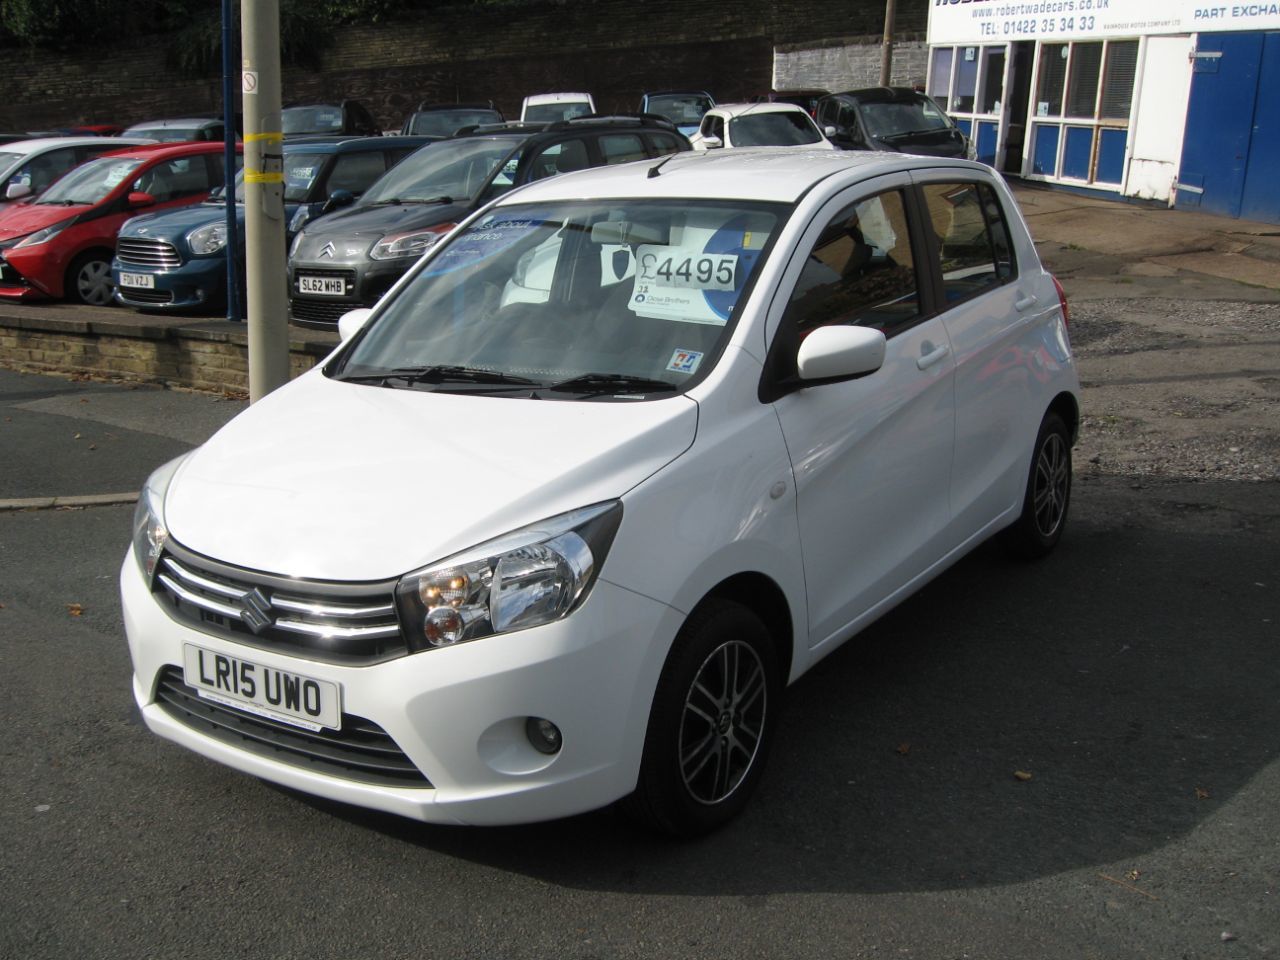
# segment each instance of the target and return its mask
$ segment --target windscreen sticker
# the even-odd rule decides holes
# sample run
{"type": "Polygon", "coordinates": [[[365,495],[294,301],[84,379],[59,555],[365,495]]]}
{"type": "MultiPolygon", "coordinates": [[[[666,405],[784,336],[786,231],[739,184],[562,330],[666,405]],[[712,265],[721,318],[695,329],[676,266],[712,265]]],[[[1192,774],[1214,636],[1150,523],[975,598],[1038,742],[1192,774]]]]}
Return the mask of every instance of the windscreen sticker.
{"type": "Polygon", "coordinates": [[[316,170],[315,166],[295,167],[287,173],[288,180],[296,182],[308,182],[314,177],[316,170]]]}
{"type": "Polygon", "coordinates": [[[104,186],[108,188],[113,188],[123,181],[127,175],[134,169],[134,164],[119,164],[108,169],[105,174],[103,182],[104,186]]]}
{"type": "Polygon", "coordinates": [[[637,248],[635,281],[629,307],[638,316],[723,326],[729,318],[714,309],[705,294],[713,292],[732,293],[735,285],[738,257],[732,254],[707,254],[695,249],[657,245],[641,245],[637,248]]]}
{"type": "Polygon", "coordinates": [[[678,349],[673,352],[672,357],[666,368],[667,371],[686,374],[692,374],[696,371],[704,356],[702,352],[678,349]]]}
{"type": "Polygon", "coordinates": [[[491,216],[473,225],[462,235],[436,256],[426,275],[438,275],[473,265],[492,257],[529,236],[531,232],[546,226],[558,226],[558,224],[533,217],[507,219],[491,216]]]}

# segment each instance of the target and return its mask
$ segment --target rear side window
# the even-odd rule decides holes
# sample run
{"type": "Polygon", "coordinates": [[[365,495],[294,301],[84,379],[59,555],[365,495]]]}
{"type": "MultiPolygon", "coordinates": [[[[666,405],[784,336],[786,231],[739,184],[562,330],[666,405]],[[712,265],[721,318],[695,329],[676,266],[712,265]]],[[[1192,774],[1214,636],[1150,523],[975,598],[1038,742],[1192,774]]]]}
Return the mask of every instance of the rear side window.
{"type": "Polygon", "coordinates": [[[995,191],[987,184],[967,183],[927,184],[921,188],[926,203],[926,222],[930,224],[936,238],[946,304],[953,304],[1005,283],[1017,274],[1007,222],[995,191]]]}
{"type": "Polygon", "coordinates": [[[590,164],[585,142],[579,138],[550,145],[534,159],[530,176],[531,181],[563,173],[570,172],[587,168],[590,164]]]}
{"type": "Polygon", "coordinates": [[[904,197],[900,191],[889,191],[858,201],[843,210],[828,223],[810,251],[782,321],[801,339],[815,328],[828,325],[861,325],[876,328],[891,336],[913,324],[920,315],[915,264],[910,241],[904,197]]]}
{"type": "Polygon", "coordinates": [[[606,165],[622,163],[638,160],[647,159],[648,154],[640,137],[635,134],[607,134],[600,137],[598,142],[602,156],[606,165]]]}
{"type": "Polygon", "coordinates": [[[663,156],[679,152],[681,148],[680,143],[673,137],[668,135],[656,133],[652,133],[648,135],[649,143],[653,156],[663,156]]]}
{"type": "Polygon", "coordinates": [[[363,194],[386,169],[385,160],[381,151],[366,151],[343,154],[338,156],[328,177],[327,190],[330,195],[336,190],[345,190],[357,195],[363,194]]]}

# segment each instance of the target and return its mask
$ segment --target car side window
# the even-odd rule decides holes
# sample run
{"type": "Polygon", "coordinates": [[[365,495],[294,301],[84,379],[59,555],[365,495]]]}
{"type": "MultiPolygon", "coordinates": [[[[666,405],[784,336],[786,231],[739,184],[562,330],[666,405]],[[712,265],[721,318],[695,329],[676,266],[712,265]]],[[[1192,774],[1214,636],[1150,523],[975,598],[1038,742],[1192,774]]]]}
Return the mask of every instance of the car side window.
{"type": "Polygon", "coordinates": [[[653,156],[664,156],[680,152],[680,144],[673,136],[657,133],[651,133],[646,136],[653,156]]]}
{"type": "Polygon", "coordinates": [[[529,180],[536,180],[562,173],[583,169],[590,166],[585,142],[579,138],[554,144],[548,147],[535,157],[532,163],[529,180]]]}
{"type": "Polygon", "coordinates": [[[27,183],[33,193],[39,193],[77,164],[74,147],[48,152],[35,157],[12,178],[10,182],[27,183]]]}
{"type": "Polygon", "coordinates": [[[202,156],[177,158],[161,162],[143,173],[138,179],[134,189],[151,195],[158,204],[210,191],[209,169],[202,156]]]}
{"type": "Polygon", "coordinates": [[[598,142],[605,164],[609,165],[647,159],[648,154],[640,137],[635,134],[607,134],[599,137],[598,142]]]}
{"type": "Polygon", "coordinates": [[[1017,274],[1009,233],[1002,209],[994,190],[986,184],[970,183],[925,184],[922,189],[926,205],[926,218],[936,237],[946,304],[952,304],[979,294],[1002,284],[1017,274]]]}
{"type": "Polygon", "coordinates": [[[325,194],[330,195],[337,190],[345,190],[357,195],[364,193],[373,182],[385,172],[386,168],[385,160],[381,151],[366,151],[344,154],[338,156],[329,175],[325,194]]]}
{"type": "Polygon", "coordinates": [[[920,316],[921,308],[904,195],[895,190],[868,197],[845,208],[826,225],[809,253],[781,322],[798,341],[817,327],[831,325],[862,325],[881,330],[888,338],[913,324],[920,316]]]}

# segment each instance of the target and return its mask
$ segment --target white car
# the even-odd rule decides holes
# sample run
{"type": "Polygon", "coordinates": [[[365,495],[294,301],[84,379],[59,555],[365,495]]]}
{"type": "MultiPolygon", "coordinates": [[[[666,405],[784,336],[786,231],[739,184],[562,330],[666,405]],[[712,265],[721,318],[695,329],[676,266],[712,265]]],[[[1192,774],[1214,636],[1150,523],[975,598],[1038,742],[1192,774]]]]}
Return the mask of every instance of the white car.
{"type": "Polygon", "coordinates": [[[591,94],[582,92],[561,92],[557,93],[536,94],[524,97],[520,121],[534,123],[546,123],[570,119],[596,113],[595,105],[591,94]]]}
{"type": "Polygon", "coordinates": [[[33,198],[70,170],[90,159],[105,153],[154,142],[142,137],[90,137],[60,137],[29,139],[0,145],[0,210],[7,201],[33,198]]]}
{"type": "Polygon", "coordinates": [[[1047,554],[1062,536],[1069,502],[1079,389],[1060,286],[1043,268],[1009,190],[989,166],[896,154],[768,150],[682,154],[551,178],[508,193],[455,228],[378,302],[341,319],[342,343],[324,363],[249,408],[199,448],[158,469],[144,487],[120,579],[136,701],[152,731],[245,773],[323,797],[437,823],[503,824],[559,817],[620,801],[657,828],[687,837],[715,828],[741,810],[759,779],[787,683],[994,534],[1025,555],[1047,554]],[[510,279],[546,266],[552,249],[556,265],[544,299],[501,301],[510,279]]]}
{"type": "Polygon", "coordinates": [[[720,104],[707,111],[702,117],[698,131],[689,137],[694,150],[773,146],[802,147],[806,149],[831,150],[838,149],[823,133],[804,109],[796,105],[783,102],[720,104]]]}

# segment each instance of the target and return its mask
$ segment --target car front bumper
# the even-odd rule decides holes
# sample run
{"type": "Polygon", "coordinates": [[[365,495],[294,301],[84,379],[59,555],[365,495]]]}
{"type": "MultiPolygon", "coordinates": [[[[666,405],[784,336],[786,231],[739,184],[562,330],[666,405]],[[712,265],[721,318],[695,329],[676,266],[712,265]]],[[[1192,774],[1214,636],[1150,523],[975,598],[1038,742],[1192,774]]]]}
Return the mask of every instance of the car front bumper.
{"type": "Polygon", "coordinates": [[[226,262],[224,257],[194,258],[173,269],[161,270],[130,264],[122,264],[117,260],[112,262],[112,280],[116,287],[115,300],[125,305],[152,310],[177,310],[198,308],[221,300],[225,294],[226,278],[226,262]],[[122,273],[146,275],[153,279],[154,286],[150,288],[124,287],[120,282],[122,273]]]}
{"type": "Polygon", "coordinates": [[[559,818],[605,805],[634,790],[653,694],[664,658],[683,618],[676,610],[600,579],[585,603],[565,619],[544,626],[362,666],[337,665],[245,646],[172,620],[150,592],[131,551],[125,557],[120,576],[125,626],[133,664],[133,693],[148,727],[155,733],[238,770],[299,791],[428,822],[497,825],[559,818]],[[156,698],[158,679],[164,671],[182,668],[185,644],[340,685],[342,712],[379,724],[430,784],[403,786],[363,782],[236,746],[178,718],[156,698]],[[524,734],[526,717],[550,718],[562,732],[562,748],[551,757],[535,751],[524,734]]]}

